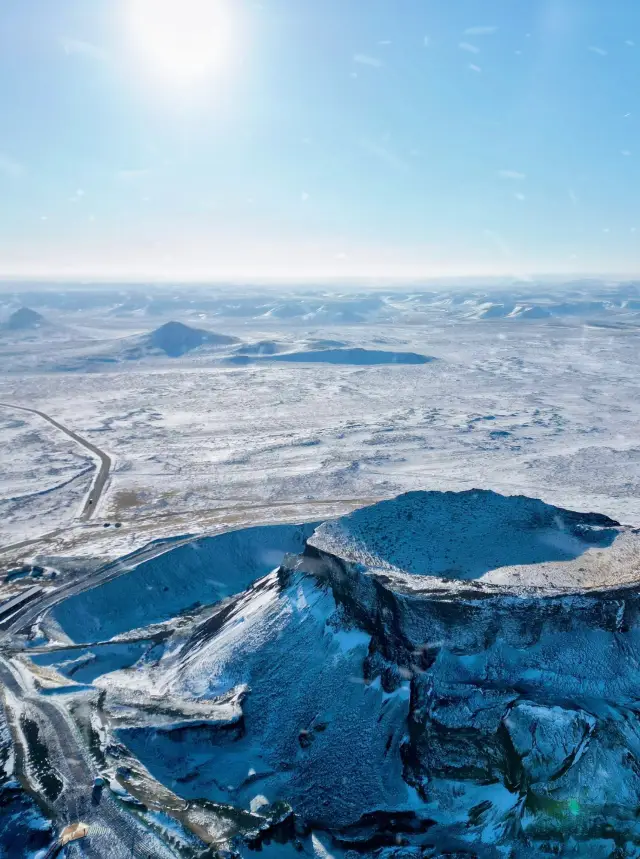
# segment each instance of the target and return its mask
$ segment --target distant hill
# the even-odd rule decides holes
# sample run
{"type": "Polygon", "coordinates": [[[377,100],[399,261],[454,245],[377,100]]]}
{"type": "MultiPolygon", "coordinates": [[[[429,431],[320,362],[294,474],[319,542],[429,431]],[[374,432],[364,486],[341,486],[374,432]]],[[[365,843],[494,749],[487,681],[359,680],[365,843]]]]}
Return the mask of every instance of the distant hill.
{"type": "Polygon", "coordinates": [[[544,307],[536,305],[528,306],[519,305],[515,309],[509,316],[509,318],[526,319],[548,319],[551,315],[550,311],[544,307]]]}
{"type": "Polygon", "coordinates": [[[272,355],[278,353],[283,348],[277,341],[263,340],[262,341],[245,344],[237,348],[236,353],[240,355],[272,355]]]}
{"type": "Polygon", "coordinates": [[[194,328],[179,322],[172,321],[163,325],[140,339],[140,345],[151,350],[158,350],[171,357],[178,357],[194,350],[204,345],[216,346],[233,344],[238,342],[237,338],[201,329],[194,328]]]}
{"type": "Polygon", "coordinates": [[[41,314],[27,307],[22,307],[12,313],[2,327],[6,330],[17,331],[22,331],[35,330],[47,326],[48,322],[41,314]]]}
{"type": "Polygon", "coordinates": [[[74,355],[66,355],[64,362],[56,363],[56,369],[63,371],[92,371],[108,365],[114,366],[122,363],[185,356],[198,350],[206,351],[208,347],[214,349],[228,345],[239,344],[239,338],[201,329],[194,328],[179,322],[171,321],[146,334],[132,336],[96,344],[80,351],[74,355]]]}
{"type": "Polygon", "coordinates": [[[471,316],[478,319],[499,319],[508,316],[514,309],[513,305],[507,305],[500,303],[494,303],[488,302],[482,304],[474,310],[471,316]]]}

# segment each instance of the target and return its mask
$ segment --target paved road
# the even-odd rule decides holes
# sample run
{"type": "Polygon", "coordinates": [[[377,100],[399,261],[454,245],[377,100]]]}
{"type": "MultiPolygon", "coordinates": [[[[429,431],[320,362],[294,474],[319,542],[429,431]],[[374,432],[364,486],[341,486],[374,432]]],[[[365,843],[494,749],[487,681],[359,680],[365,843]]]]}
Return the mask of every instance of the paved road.
{"type": "MultiPolygon", "coordinates": [[[[66,427],[49,415],[39,410],[11,403],[0,402],[0,407],[19,410],[37,415],[89,451],[100,460],[100,467],[94,479],[92,486],[79,517],[83,521],[90,519],[94,514],[110,473],[111,465],[111,458],[103,451],[80,435],[66,427]]],[[[9,548],[20,548],[21,544],[16,544],[12,547],[5,547],[5,550],[9,548]]]]}

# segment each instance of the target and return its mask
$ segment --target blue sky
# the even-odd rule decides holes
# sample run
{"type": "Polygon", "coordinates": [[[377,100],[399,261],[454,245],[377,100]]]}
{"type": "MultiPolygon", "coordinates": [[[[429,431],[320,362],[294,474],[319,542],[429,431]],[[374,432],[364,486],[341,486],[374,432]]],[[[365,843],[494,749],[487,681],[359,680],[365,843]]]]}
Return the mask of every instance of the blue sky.
{"type": "Polygon", "coordinates": [[[189,280],[370,277],[396,279],[453,275],[534,275],[542,273],[640,274],[640,2],[634,0],[176,0],[2,0],[0,20],[0,275],[32,277],[160,278],[189,280]]]}

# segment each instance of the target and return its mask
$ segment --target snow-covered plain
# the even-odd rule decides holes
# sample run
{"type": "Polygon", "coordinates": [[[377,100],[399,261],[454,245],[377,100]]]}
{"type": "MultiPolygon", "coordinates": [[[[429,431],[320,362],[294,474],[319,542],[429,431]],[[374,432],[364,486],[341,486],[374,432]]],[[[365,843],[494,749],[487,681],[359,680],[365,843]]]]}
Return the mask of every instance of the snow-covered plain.
{"type": "MultiPolygon", "coordinates": [[[[115,466],[100,508],[101,517],[129,521],[163,516],[170,531],[172,515],[274,501],[342,498],[367,501],[414,489],[488,488],[507,493],[525,493],[568,508],[598,510],[622,521],[640,525],[640,447],[637,437],[640,396],[637,367],[640,326],[640,288],[636,285],[573,284],[543,288],[527,285],[512,288],[509,296],[478,291],[346,294],[240,295],[205,289],[150,293],[96,289],[4,294],[6,312],[27,302],[53,323],[41,336],[30,331],[29,341],[1,335],[0,400],[38,406],[114,456],[115,466]],[[148,333],[177,316],[188,325],[235,337],[238,342],[197,348],[179,357],[142,349],[135,359],[118,360],[124,342],[149,342],[148,333]],[[435,356],[430,363],[364,366],[350,361],[349,348],[435,356]],[[484,313],[485,305],[550,308],[547,317],[498,312],[484,313]],[[328,351],[332,363],[272,362],[269,358],[328,351]],[[116,356],[112,362],[85,362],[86,350],[116,356]],[[234,363],[244,355],[251,363],[234,363]]],[[[27,496],[50,484],[49,462],[35,463],[27,448],[15,445],[0,458],[4,488],[17,471],[30,520],[28,526],[14,515],[2,519],[2,542],[14,542],[53,522],[49,508],[39,514],[27,496]]],[[[55,520],[72,522],[80,505],[75,493],[57,502],[55,520]]],[[[80,449],[73,452],[76,474],[86,462],[80,449]]],[[[7,421],[20,417],[2,410],[7,421]]]]}
{"type": "Polygon", "coordinates": [[[80,447],[37,415],[0,406],[0,543],[14,542],[13,538],[35,537],[46,531],[63,524],[81,503],[90,483],[94,462],[80,447]]]}

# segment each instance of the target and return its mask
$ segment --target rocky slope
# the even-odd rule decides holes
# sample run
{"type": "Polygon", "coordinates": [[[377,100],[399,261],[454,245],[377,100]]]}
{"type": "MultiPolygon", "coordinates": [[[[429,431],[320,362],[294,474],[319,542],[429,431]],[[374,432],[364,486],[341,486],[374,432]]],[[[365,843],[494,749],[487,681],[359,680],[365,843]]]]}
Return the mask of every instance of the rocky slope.
{"type": "MultiPolygon", "coordinates": [[[[428,856],[636,856],[640,845],[640,721],[638,716],[639,660],[638,534],[604,516],[559,510],[536,500],[477,493],[412,493],[317,528],[301,554],[289,555],[278,569],[174,634],[135,666],[97,678],[119,738],[158,780],[193,802],[201,798],[255,814],[285,802],[292,809],[292,827],[285,841],[304,855],[411,857],[428,856]],[[182,717],[170,719],[161,705],[143,719],[131,715],[142,700],[169,701],[182,717]],[[320,853],[312,838],[324,839],[320,853]]],[[[233,848],[249,856],[240,840],[233,848]]]]}
{"type": "Polygon", "coordinates": [[[13,746],[5,712],[0,695],[0,857],[34,856],[36,852],[47,848],[52,839],[51,824],[43,815],[35,802],[24,790],[17,776],[16,752],[13,746]]]}

